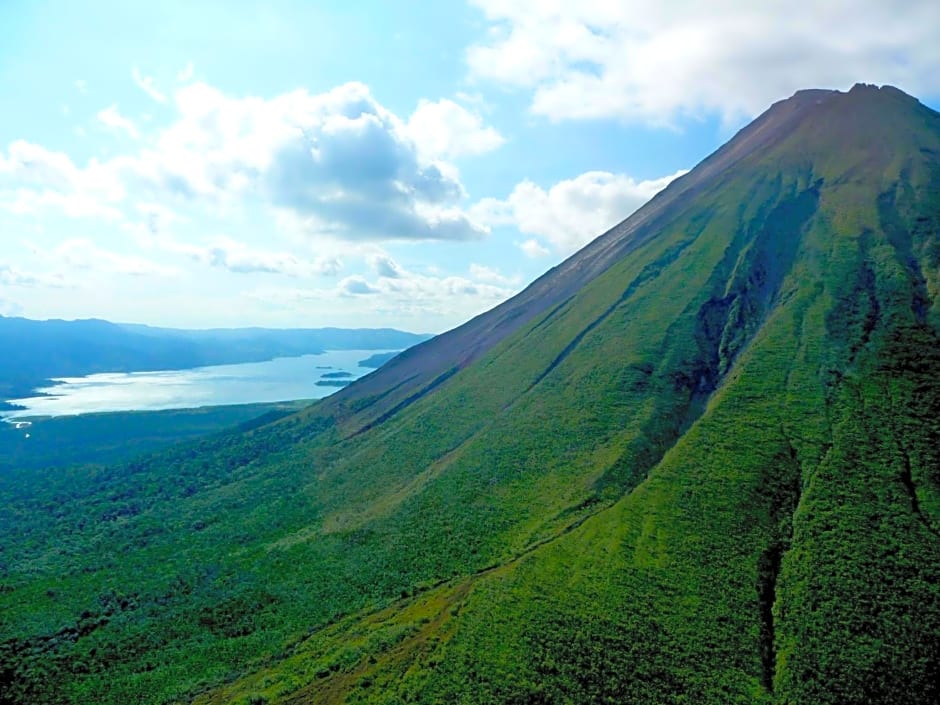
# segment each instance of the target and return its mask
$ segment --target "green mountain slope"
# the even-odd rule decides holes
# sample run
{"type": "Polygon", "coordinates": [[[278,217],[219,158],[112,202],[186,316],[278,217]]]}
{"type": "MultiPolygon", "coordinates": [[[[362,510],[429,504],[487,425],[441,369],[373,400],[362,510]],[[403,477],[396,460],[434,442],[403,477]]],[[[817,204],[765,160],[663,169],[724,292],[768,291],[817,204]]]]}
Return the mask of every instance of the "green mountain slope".
{"type": "Polygon", "coordinates": [[[776,105],[719,151],[622,224],[496,310],[410,351],[325,401],[274,424],[82,477],[52,478],[2,510],[0,698],[10,702],[496,702],[789,703],[936,702],[940,641],[940,116],[896,89],[858,86],[849,93],[806,91],[776,105]]]}

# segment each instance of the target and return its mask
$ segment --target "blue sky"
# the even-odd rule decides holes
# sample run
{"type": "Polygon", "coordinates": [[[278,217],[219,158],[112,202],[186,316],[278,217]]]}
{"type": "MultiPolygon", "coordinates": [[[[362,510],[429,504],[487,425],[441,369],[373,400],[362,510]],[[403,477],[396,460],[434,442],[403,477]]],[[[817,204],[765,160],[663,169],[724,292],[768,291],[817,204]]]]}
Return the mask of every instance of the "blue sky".
{"type": "Polygon", "coordinates": [[[524,0],[300,2],[136,2],[7,0],[0,4],[0,89],[6,97],[0,120],[0,314],[45,318],[95,317],[170,326],[391,326],[425,332],[441,332],[497,304],[637,208],[676,175],[692,167],[773,102],[807,86],[845,90],[858,81],[895,84],[935,108],[940,104],[940,6],[933,2],[822,2],[794,14],[792,3],[665,2],[654,9],[638,2],[524,0]]]}

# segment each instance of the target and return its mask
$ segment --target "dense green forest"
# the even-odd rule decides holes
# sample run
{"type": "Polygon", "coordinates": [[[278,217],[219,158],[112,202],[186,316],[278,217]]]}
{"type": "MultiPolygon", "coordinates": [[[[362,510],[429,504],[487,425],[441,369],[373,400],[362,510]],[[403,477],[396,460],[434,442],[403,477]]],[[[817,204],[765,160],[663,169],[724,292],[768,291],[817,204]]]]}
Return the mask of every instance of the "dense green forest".
{"type": "Polygon", "coordinates": [[[296,413],[128,460],[0,485],[0,703],[575,703],[934,704],[940,694],[940,116],[895,89],[860,86],[847,93],[811,90],[777,104],[720,150],[630,218],[505,305],[388,362],[381,370],[296,413]]]}
{"type": "Polygon", "coordinates": [[[248,425],[262,425],[306,406],[308,401],[249,404],[153,411],[98,413],[69,416],[35,418],[21,427],[13,423],[0,423],[0,474],[41,470],[91,463],[100,465],[128,459],[179,442],[248,425]]]}

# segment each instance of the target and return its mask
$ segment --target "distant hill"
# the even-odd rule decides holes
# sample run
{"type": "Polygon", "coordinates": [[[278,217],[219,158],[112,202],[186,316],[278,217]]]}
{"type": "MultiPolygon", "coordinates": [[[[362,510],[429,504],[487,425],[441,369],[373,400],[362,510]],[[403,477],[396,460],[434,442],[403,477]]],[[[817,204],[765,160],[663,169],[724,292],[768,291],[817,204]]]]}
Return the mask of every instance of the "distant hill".
{"type": "Polygon", "coordinates": [[[387,352],[383,353],[377,353],[372,355],[365,359],[359,361],[359,366],[362,367],[377,369],[399,354],[399,352],[387,352]]]}
{"type": "Polygon", "coordinates": [[[92,472],[0,477],[0,703],[401,704],[886,705],[940,703],[940,115],[895,88],[859,85],[848,92],[804,90],[770,108],[723,147],[631,216],[505,303],[388,361],[377,370],[296,414],[92,472]]]}
{"type": "Polygon", "coordinates": [[[327,350],[359,349],[370,350],[405,349],[427,339],[428,335],[414,334],[392,329],[266,329],[262,328],[183,330],[114,323],[96,319],[71,321],[53,320],[42,321],[0,317],[0,399],[29,395],[32,389],[50,377],[79,376],[96,373],[183,369],[211,365],[262,361],[278,357],[317,353],[327,350]]]}

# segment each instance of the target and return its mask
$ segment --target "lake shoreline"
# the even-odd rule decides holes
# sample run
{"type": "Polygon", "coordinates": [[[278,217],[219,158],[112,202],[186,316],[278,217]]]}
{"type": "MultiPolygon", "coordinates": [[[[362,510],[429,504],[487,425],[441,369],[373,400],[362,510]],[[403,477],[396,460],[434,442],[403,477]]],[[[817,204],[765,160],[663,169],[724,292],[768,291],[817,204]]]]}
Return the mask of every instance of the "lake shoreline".
{"type": "Polygon", "coordinates": [[[249,402],[234,404],[212,404],[188,407],[177,407],[161,409],[148,409],[101,411],[93,411],[81,413],[53,415],[42,415],[12,418],[0,418],[0,422],[7,424],[16,428],[26,428],[35,424],[40,424],[47,421],[59,419],[111,417],[134,415],[169,414],[176,412],[183,414],[191,414],[199,412],[213,412],[228,409],[240,409],[280,407],[288,408],[299,411],[320,400],[313,398],[302,398],[267,402],[249,402]]]}
{"type": "Polygon", "coordinates": [[[52,385],[35,389],[31,396],[7,400],[0,410],[0,420],[11,422],[100,413],[139,412],[294,402],[298,400],[314,401],[334,393],[344,386],[371,372],[373,368],[362,365],[369,355],[390,354],[396,351],[342,350],[309,355],[274,358],[268,361],[197,367],[183,370],[170,370],[99,373],[82,377],[62,377],[51,380],[52,385]]]}

